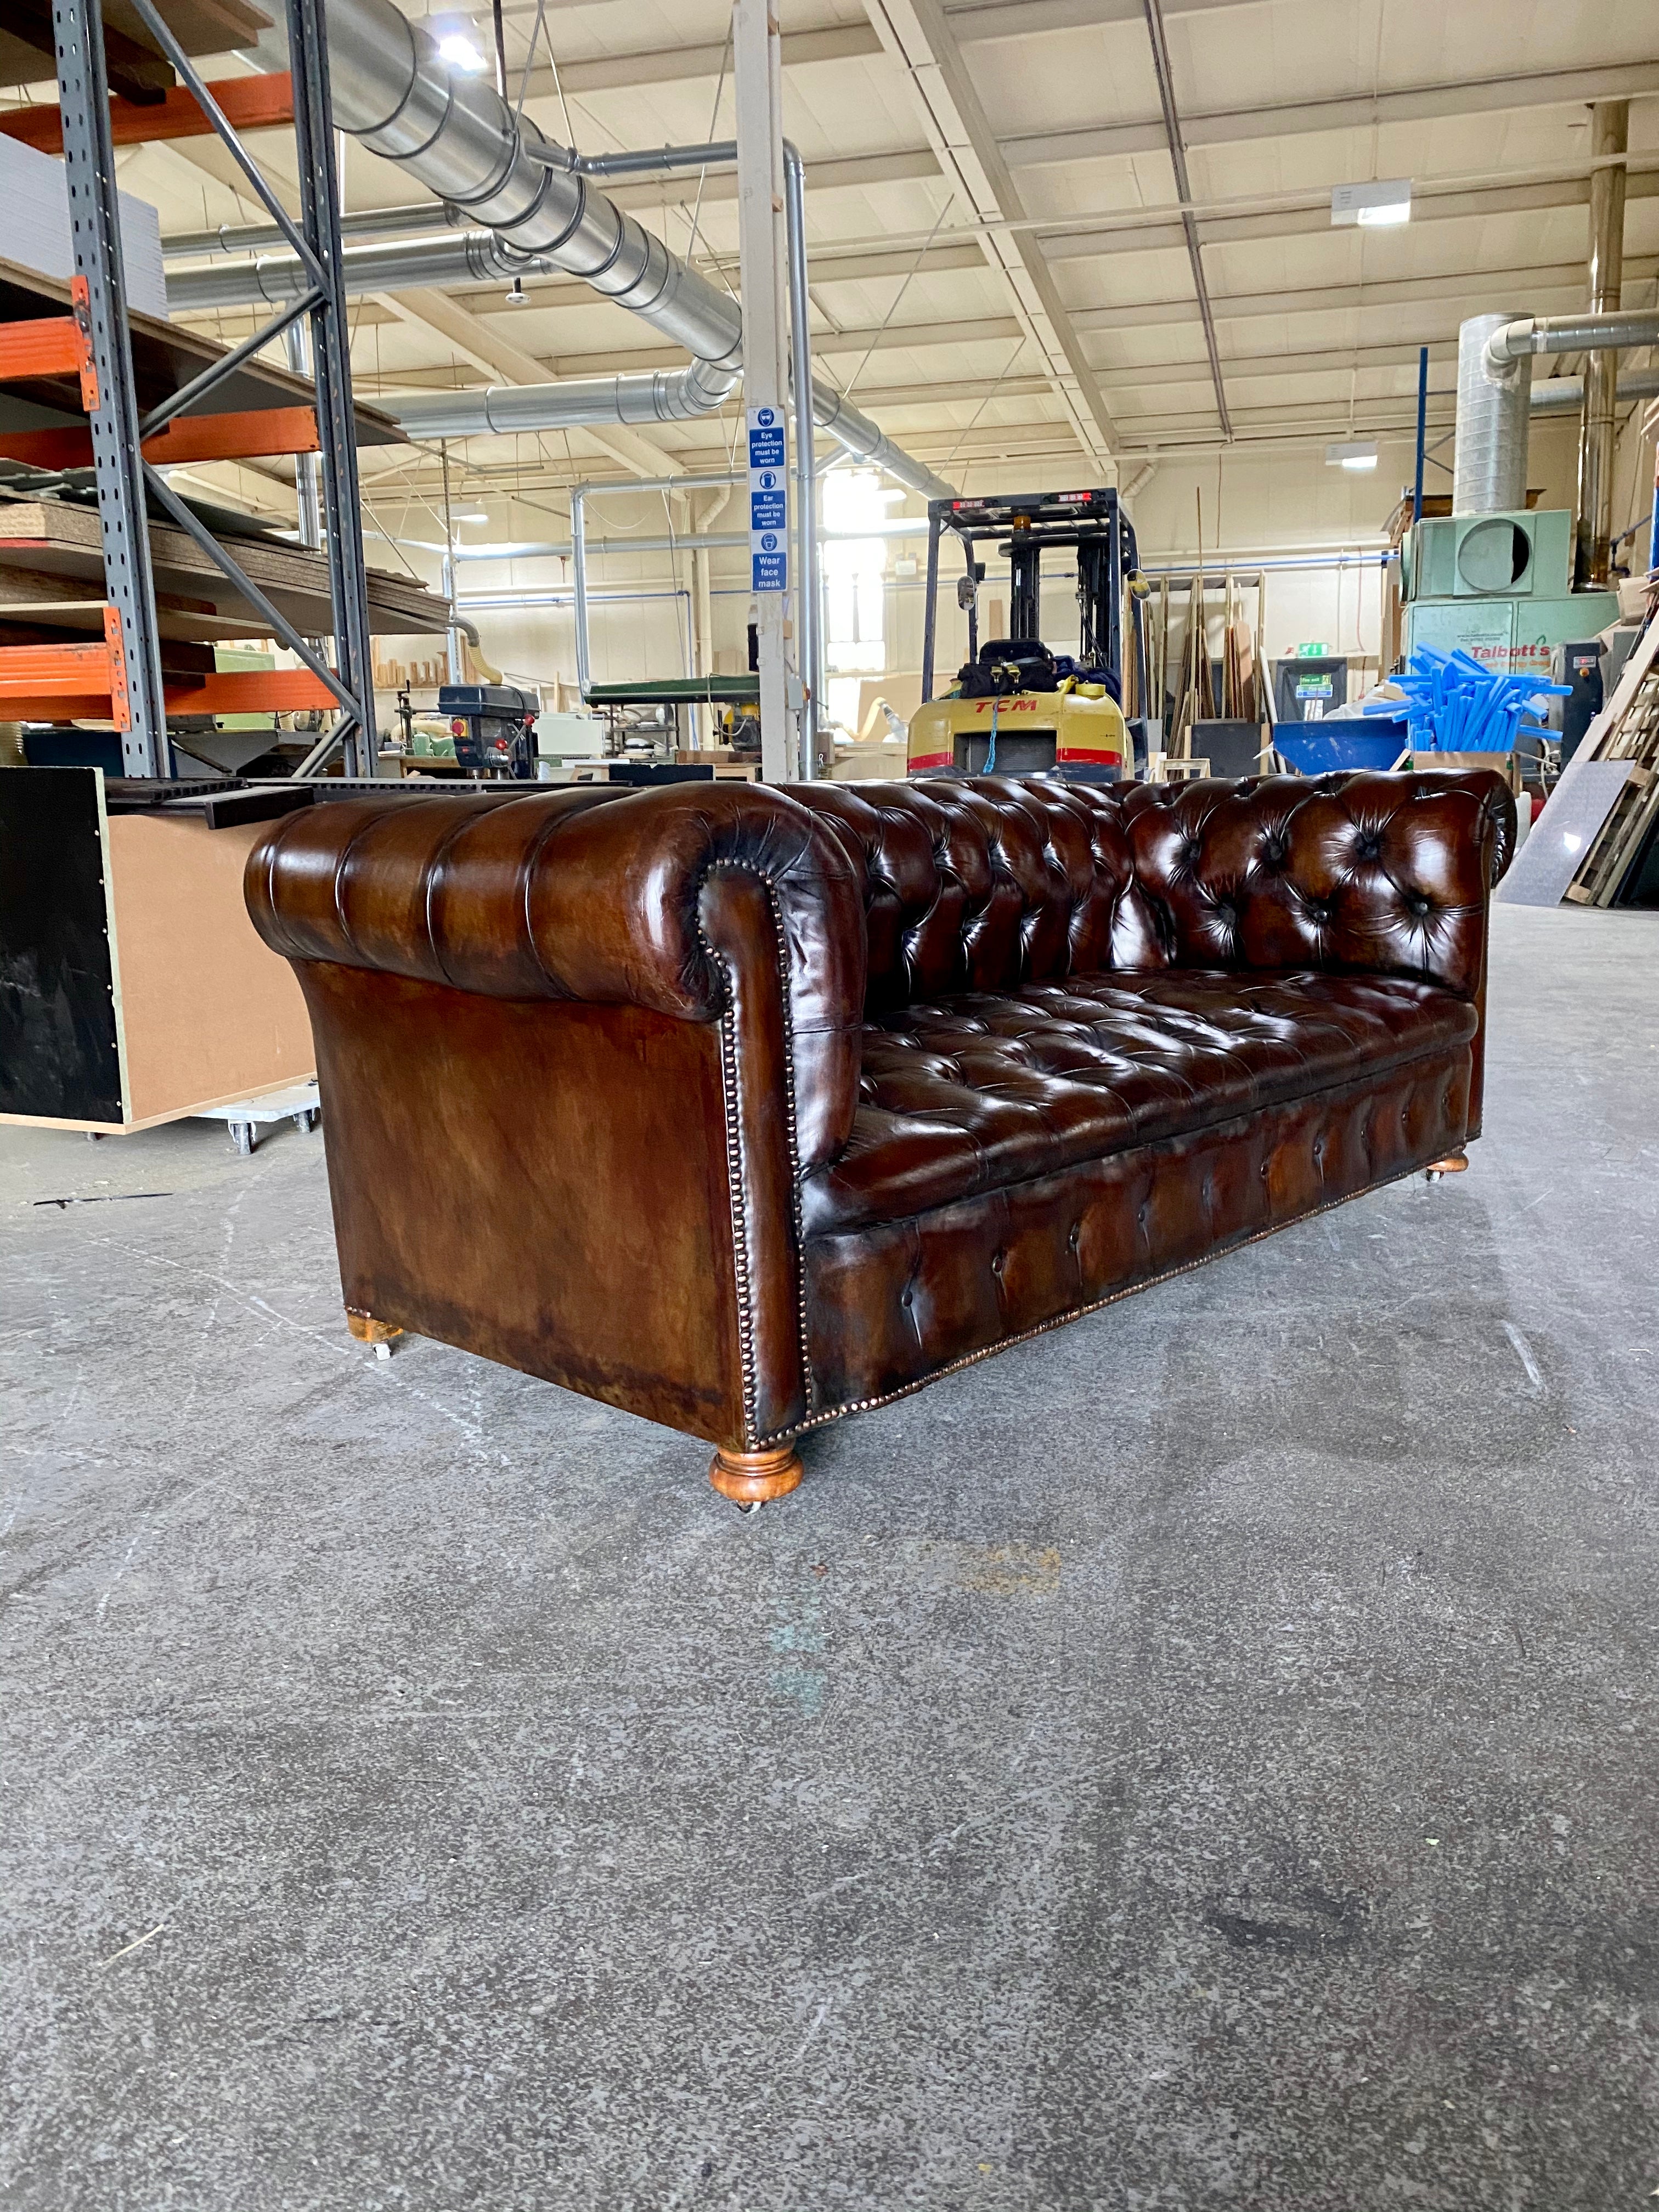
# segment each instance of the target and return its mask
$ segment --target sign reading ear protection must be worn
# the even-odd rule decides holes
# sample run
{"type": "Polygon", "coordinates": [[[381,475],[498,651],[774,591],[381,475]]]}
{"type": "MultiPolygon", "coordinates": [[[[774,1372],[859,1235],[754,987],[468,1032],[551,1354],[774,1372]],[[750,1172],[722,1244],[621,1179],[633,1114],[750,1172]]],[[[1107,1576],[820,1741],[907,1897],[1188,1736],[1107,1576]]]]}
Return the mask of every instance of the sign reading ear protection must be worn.
{"type": "Polygon", "coordinates": [[[747,410],[751,590],[756,592],[783,592],[788,586],[788,513],[786,438],[781,410],[763,406],[747,410]]]}

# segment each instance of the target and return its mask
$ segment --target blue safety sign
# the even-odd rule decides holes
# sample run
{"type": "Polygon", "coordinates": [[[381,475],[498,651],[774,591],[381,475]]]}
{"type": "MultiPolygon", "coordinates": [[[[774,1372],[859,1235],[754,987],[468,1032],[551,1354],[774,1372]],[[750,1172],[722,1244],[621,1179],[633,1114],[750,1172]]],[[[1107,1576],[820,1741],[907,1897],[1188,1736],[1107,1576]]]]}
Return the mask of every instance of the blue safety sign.
{"type": "Polygon", "coordinates": [[[758,406],[747,410],[751,566],[751,589],[757,592],[781,592],[787,589],[788,507],[785,422],[780,408],[758,406]]]}
{"type": "Polygon", "coordinates": [[[786,436],[784,422],[781,410],[770,406],[748,410],[749,465],[751,471],[764,470],[781,471],[786,466],[786,436]]]}

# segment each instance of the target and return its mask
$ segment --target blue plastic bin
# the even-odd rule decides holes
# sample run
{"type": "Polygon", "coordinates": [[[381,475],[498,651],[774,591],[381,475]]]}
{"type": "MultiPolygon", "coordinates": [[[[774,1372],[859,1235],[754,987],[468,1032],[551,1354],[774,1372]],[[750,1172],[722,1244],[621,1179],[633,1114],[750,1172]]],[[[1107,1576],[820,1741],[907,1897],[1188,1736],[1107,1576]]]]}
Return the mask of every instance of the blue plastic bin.
{"type": "Polygon", "coordinates": [[[1273,744],[1283,759],[1297,773],[1310,776],[1352,769],[1388,770],[1409,742],[1407,722],[1378,715],[1299,723],[1279,723],[1273,732],[1273,744]]]}

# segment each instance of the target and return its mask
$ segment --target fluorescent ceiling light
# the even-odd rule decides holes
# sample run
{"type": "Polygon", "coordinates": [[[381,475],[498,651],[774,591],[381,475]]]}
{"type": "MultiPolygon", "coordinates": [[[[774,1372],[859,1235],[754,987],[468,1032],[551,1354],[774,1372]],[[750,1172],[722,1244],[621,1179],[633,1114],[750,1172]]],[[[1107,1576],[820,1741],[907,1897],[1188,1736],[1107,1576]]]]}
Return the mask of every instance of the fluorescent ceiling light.
{"type": "Polygon", "coordinates": [[[481,524],[487,523],[490,518],[484,511],[460,511],[453,513],[451,519],[454,523],[481,524]]]}
{"type": "Polygon", "coordinates": [[[1332,191],[1331,219],[1333,226],[1384,227],[1406,223],[1411,217],[1412,185],[1408,178],[1340,185],[1332,191]]]}
{"type": "Polygon", "coordinates": [[[1345,441],[1328,444],[1326,449],[1326,464],[1357,471],[1373,471],[1378,465],[1379,449],[1376,441],[1345,441]]]}
{"type": "Polygon", "coordinates": [[[439,57],[454,67],[471,73],[480,73],[484,66],[483,57],[476,44],[464,33],[452,33],[441,38],[438,48],[439,57]]]}

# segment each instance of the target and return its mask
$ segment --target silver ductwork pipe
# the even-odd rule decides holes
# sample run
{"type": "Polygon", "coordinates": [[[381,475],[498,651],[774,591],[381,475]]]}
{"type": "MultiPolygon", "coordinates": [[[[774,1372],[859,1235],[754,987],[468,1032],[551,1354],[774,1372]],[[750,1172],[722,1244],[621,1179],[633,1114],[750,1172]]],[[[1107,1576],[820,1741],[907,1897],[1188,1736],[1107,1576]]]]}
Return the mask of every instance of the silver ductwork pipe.
{"type": "MultiPolygon", "coordinates": [[[[387,245],[348,247],[341,254],[342,270],[348,297],[426,286],[442,288],[555,272],[556,264],[543,256],[520,252],[487,231],[468,231],[387,245]]],[[[246,304],[281,304],[309,289],[297,255],[283,252],[251,262],[224,262],[204,268],[171,273],[166,281],[169,313],[190,313],[246,304]]]]}
{"type": "Polygon", "coordinates": [[[451,72],[428,33],[410,24],[388,0],[327,0],[326,21],[334,120],[372,150],[405,168],[434,193],[520,252],[544,255],[552,266],[582,278],[702,361],[736,368],[740,363],[741,315],[737,303],[690,267],[578,173],[568,151],[550,147],[515,121],[513,112],[484,76],[451,72]]]}
{"type": "MultiPolygon", "coordinates": [[[[464,219],[457,210],[428,200],[382,209],[342,213],[337,221],[342,240],[424,237],[462,226],[464,219]]],[[[274,223],[220,226],[195,232],[173,234],[161,238],[164,260],[191,258],[213,253],[236,257],[284,244],[284,233],[274,223]]]]}
{"type": "Polygon", "coordinates": [[[1556,355],[1570,352],[1622,349],[1659,344],[1659,309],[1547,318],[1482,318],[1475,319],[1500,324],[1487,340],[1487,351],[1494,368],[1534,355],[1556,355]]]}
{"type": "Polygon", "coordinates": [[[614,422],[643,424],[693,419],[720,407],[737,383],[737,372],[697,361],[683,370],[567,380],[539,385],[477,388],[388,396],[375,404],[415,440],[433,440],[494,434],[510,435],[614,422]]]}
{"type": "MultiPolygon", "coordinates": [[[[681,419],[719,405],[726,392],[689,404],[690,398],[710,392],[716,373],[702,362],[683,371],[562,380],[544,384],[389,395],[374,403],[413,437],[425,439],[544,431],[610,421],[642,422],[681,419]],[[692,388],[683,404],[675,387],[690,383],[692,388]]],[[[951,497],[952,489],[893,445],[874,425],[822,385],[813,385],[813,418],[854,456],[922,489],[918,477],[938,488],[928,495],[951,497]]]]}
{"type": "MultiPolygon", "coordinates": [[[[1579,412],[1584,404],[1585,380],[1578,376],[1540,380],[1531,386],[1530,411],[1533,415],[1579,412]]],[[[1659,396],[1659,368],[1632,372],[1618,380],[1615,397],[1617,404],[1628,404],[1650,397],[1659,396]]]]}
{"type": "Polygon", "coordinates": [[[1512,311],[1470,318],[1460,325],[1459,339],[1453,514],[1460,515],[1520,510],[1525,504],[1530,374],[1521,358],[1494,355],[1491,343],[1501,331],[1518,326],[1512,311]]]}
{"type": "MultiPolygon", "coordinates": [[[[326,0],[334,121],[375,152],[406,168],[441,199],[496,236],[502,252],[535,258],[535,266],[576,275],[714,369],[737,373],[741,364],[742,315],[738,302],[708,281],[613,204],[581,169],[573,151],[550,145],[515,116],[484,77],[451,73],[426,31],[410,24],[389,0],[326,0]]],[[[953,488],[907,454],[839,394],[813,385],[814,418],[846,449],[930,498],[951,496],[953,488]]],[[[530,263],[493,266],[489,274],[526,274],[530,263]]],[[[712,390],[714,380],[706,376],[689,390],[712,390]]],[[[668,418],[597,416],[593,421],[668,418]]],[[[442,281],[405,276],[404,283],[442,281]]]]}

